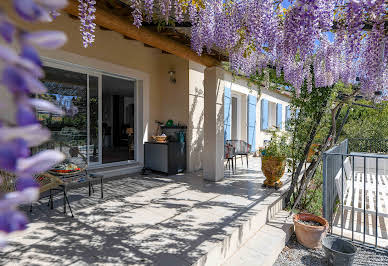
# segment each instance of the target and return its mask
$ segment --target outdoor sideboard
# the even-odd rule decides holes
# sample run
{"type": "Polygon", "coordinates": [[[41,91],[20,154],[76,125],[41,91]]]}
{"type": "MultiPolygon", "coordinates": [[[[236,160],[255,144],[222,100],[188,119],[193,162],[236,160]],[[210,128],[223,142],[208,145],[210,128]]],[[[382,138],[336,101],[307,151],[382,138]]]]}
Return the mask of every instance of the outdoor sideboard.
{"type": "Polygon", "coordinates": [[[144,143],[144,169],[149,170],[160,172],[170,175],[177,174],[186,171],[186,146],[184,142],[171,142],[163,143],[149,142],[144,143]]]}

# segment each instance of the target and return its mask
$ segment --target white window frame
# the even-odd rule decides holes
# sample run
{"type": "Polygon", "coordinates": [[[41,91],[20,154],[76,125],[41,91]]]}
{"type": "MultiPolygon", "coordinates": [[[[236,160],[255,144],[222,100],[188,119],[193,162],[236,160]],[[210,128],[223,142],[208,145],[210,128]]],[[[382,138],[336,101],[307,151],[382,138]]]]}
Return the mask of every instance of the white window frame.
{"type": "MultiPolygon", "coordinates": [[[[98,123],[99,131],[99,163],[89,163],[89,154],[87,157],[89,169],[94,169],[132,164],[138,162],[143,163],[143,150],[138,147],[142,147],[144,142],[148,136],[138,135],[139,122],[140,111],[143,115],[143,120],[141,125],[148,122],[148,117],[144,117],[144,110],[140,110],[138,102],[139,90],[143,88],[144,81],[118,74],[112,73],[86,66],[79,65],[68,62],[47,57],[42,57],[42,61],[44,66],[55,68],[87,75],[87,146],[90,142],[89,130],[90,132],[89,99],[89,76],[94,76],[99,78],[98,91],[98,95],[99,99],[98,104],[98,115],[99,119],[98,123]],[[135,134],[135,156],[134,160],[131,160],[118,162],[102,164],[102,75],[109,76],[132,81],[135,81],[135,91],[134,95],[135,105],[135,110],[136,114],[134,119],[135,123],[134,136],[135,134]]],[[[146,93],[143,90],[143,102],[140,106],[144,107],[147,102],[144,97],[146,93]]]]}

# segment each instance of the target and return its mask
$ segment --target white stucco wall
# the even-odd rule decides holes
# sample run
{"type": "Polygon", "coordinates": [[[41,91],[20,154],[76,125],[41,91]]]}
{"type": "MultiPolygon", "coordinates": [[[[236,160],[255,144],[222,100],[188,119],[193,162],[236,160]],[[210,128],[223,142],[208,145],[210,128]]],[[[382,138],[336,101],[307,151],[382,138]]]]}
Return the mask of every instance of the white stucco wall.
{"type": "MultiPolygon", "coordinates": [[[[188,150],[191,154],[187,156],[190,165],[189,169],[194,170],[202,168],[203,135],[204,103],[203,84],[205,67],[193,62],[189,62],[189,111],[188,150]]],[[[268,90],[262,87],[259,91],[255,85],[249,83],[246,79],[240,78],[235,78],[230,72],[224,71],[223,78],[226,86],[230,87],[233,95],[237,95],[241,98],[240,123],[239,127],[240,135],[240,139],[247,141],[247,98],[249,94],[253,95],[257,97],[256,119],[256,147],[258,148],[263,145],[264,140],[269,140],[270,136],[267,131],[262,131],[260,127],[261,117],[261,99],[265,98],[269,101],[275,103],[279,103],[283,105],[282,112],[283,122],[282,131],[285,131],[286,106],[289,105],[290,98],[273,91],[268,90]]]]}
{"type": "Polygon", "coordinates": [[[282,129],[281,131],[285,132],[286,110],[286,106],[289,106],[290,98],[277,92],[261,87],[259,91],[257,86],[249,83],[246,79],[233,77],[231,73],[227,72],[224,77],[227,81],[226,85],[230,85],[232,93],[237,93],[241,95],[242,102],[241,107],[241,122],[240,126],[241,138],[243,140],[247,140],[247,98],[249,94],[253,95],[257,97],[256,118],[256,148],[263,146],[264,141],[270,139],[270,134],[266,131],[261,129],[261,99],[265,99],[276,104],[282,104],[282,129]]]}
{"type": "Polygon", "coordinates": [[[265,99],[276,104],[278,104],[276,103],[282,104],[282,127],[281,132],[285,132],[286,110],[286,105],[287,107],[290,103],[290,98],[281,94],[267,89],[263,87],[261,89],[261,95],[259,99],[258,98],[257,109],[257,113],[256,120],[257,118],[256,130],[257,134],[256,139],[256,148],[262,147],[264,143],[265,140],[270,140],[270,135],[267,130],[262,130],[261,127],[261,99],[265,99]]]}
{"type": "Polygon", "coordinates": [[[202,168],[202,154],[204,146],[204,75],[205,67],[197,63],[190,61],[188,74],[189,72],[188,112],[188,120],[187,143],[187,153],[188,171],[194,171],[202,168]]]}

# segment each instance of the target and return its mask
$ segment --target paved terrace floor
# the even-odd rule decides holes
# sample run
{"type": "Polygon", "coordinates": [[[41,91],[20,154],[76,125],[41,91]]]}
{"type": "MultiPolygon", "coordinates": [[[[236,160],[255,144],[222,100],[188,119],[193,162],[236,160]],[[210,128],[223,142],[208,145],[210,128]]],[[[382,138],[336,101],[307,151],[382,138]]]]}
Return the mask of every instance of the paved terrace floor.
{"type": "Polygon", "coordinates": [[[264,177],[260,170],[260,159],[250,158],[250,167],[241,166],[241,160],[234,175],[226,171],[224,181],[217,183],[204,181],[201,172],[167,177],[154,174],[144,176],[137,174],[106,182],[104,189],[104,199],[100,199],[99,187],[95,185],[96,193],[89,198],[86,187],[69,191],[69,197],[75,217],[63,214],[62,197],[55,198],[55,210],[50,210],[45,199],[34,205],[33,212],[29,215],[31,223],[26,231],[15,234],[10,237],[9,245],[0,254],[0,265],[80,265],[103,264],[156,265],[189,265],[195,262],[206,253],[211,245],[224,239],[225,235],[251,215],[260,202],[261,209],[266,199],[278,195],[282,192],[261,188],[264,177]]]}

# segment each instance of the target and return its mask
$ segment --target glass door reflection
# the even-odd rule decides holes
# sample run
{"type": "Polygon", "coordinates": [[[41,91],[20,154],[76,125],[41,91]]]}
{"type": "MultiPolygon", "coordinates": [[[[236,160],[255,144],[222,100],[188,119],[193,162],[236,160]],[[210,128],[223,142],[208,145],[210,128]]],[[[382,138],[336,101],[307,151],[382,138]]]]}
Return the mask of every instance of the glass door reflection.
{"type": "Polygon", "coordinates": [[[50,141],[41,146],[36,150],[55,149],[60,150],[65,153],[67,158],[71,157],[71,150],[75,149],[86,158],[87,156],[87,75],[80,73],[55,68],[44,66],[45,77],[42,81],[47,88],[46,94],[37,95],[37,97],[47,100],[62,108],[65,112],[64,116],[55,115],[41,110],[37,110],[37,116],[40,122],[51,131],[52,136],[50,141]]]}

